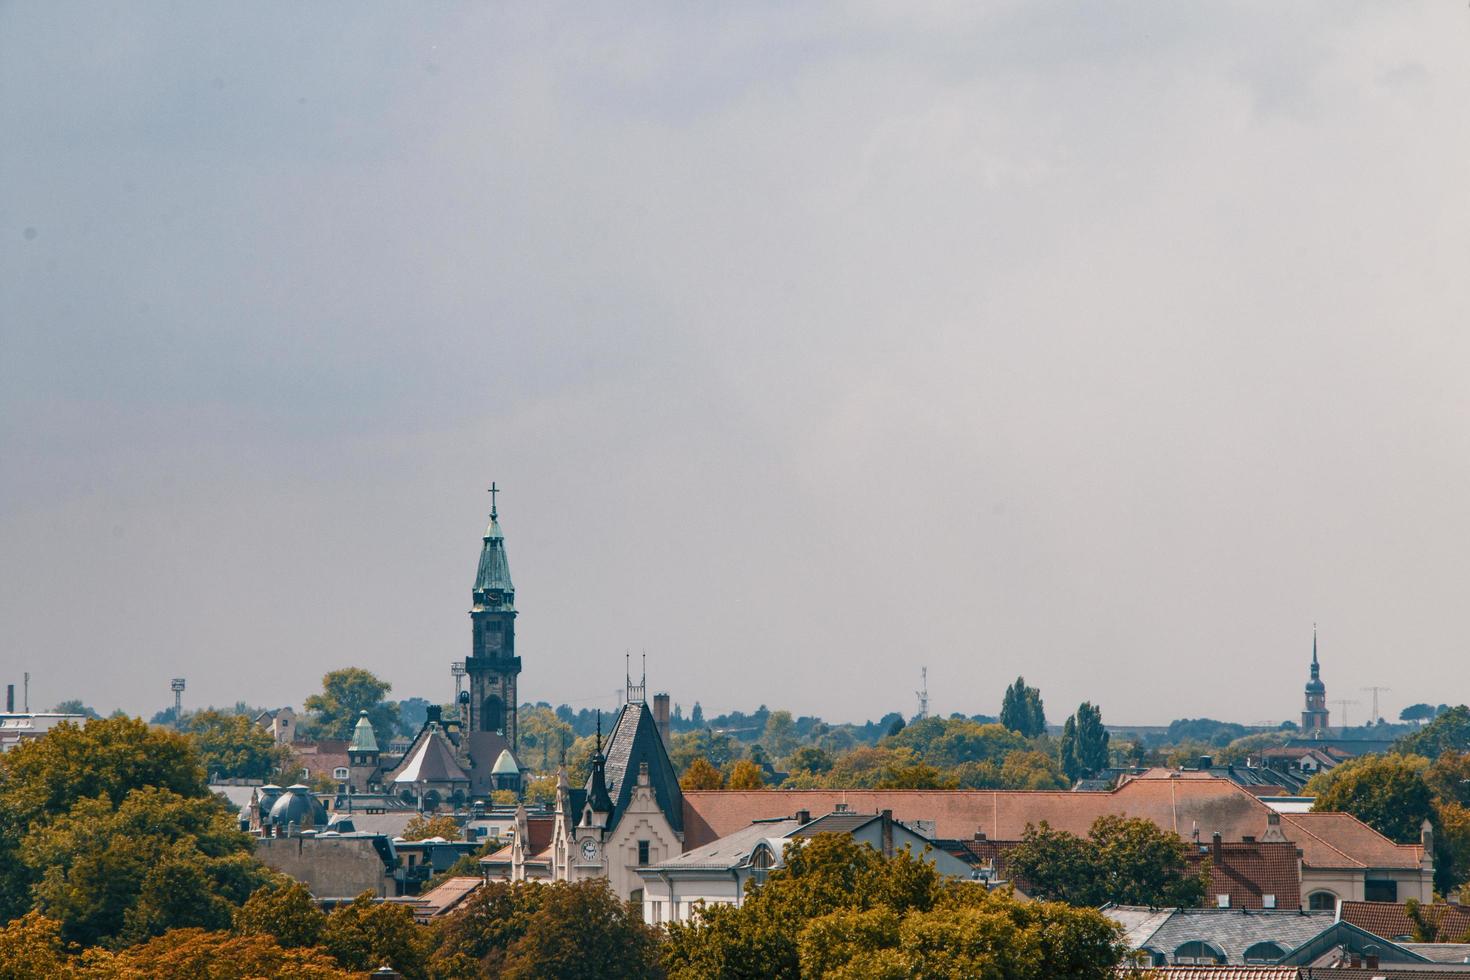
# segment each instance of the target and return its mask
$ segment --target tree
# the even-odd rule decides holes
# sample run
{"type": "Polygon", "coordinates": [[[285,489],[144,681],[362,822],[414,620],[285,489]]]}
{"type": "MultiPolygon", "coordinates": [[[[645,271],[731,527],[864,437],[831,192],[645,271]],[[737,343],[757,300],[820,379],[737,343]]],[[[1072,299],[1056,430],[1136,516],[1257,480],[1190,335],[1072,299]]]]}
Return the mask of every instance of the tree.
{"type": "Polygon", "coordinates": [[[889,724],[887,728],[886,735],[891,738],[896,736],[904,730],[906,724],[902,716],[896,716],[889,724]]]}
{"type": "Polygon", "coordinates": [[[1419,842],[1423,822],[1433,817],[1434,794],[1424,776],[1429,765],[1428,760],[1417,756],[1391,754],[1359,756],[1313,778],[1304,789],[1305,795],[1316,795],[1312,812],[1343,812],[1351,814],[1385,836],[1399,843],[1419,842]]]}
{"type": "Polygon", "coordinates": [[[509,980],[534,980],[553,976],[562,980],[640,980],[656,973],[657,943],[654,931],[643,923],[641,907],[619,901],[602,879],[591,879],[575,883],[561,882],[543,885],[547,892],[526,923],[523,932],[507,949],[502,976],[509,980]]]}
{"type": "Polygon", "coordinates": [[[785,867],[772,871],[765,885],[751,887],[742,906],[721,905],[709,908],[695,921],[670,924],[662,962],[671,980],[824,977],[844,978],[975,977],[1012,980],[1104,980],[1122,959],[1117,929],[1096,911],[1074,909],[1054,903],[1019,903],[1007,894],[941,878],[931,864],[905,850],[890,859],[844,835],[820,834],[787,850],[785,867]]]}
{"type": "Polygon", "coordinates": [[[1438,710],[1435,719],[1418,730],[1402,737],[1394,743],[1393,751],[1403,754],[1437,758],[1447,751],[1470,752],[1470,707],[1460,706],[1438,710]]]}
{"type": "Polygon", "coordinates": [[[1060,790],[1068,788],[1068,783],[1055,760],[1044,752],[1033,750],[1017,750],[1007,754],[999,771],[999,788],[1011,790],[1060,790]]]}
{"type": "Polygon", "coordinates": [[[28,832],[68,812],[82,799],[103,799],[108,810],[119,805],[133,790],[147,786],[166,790],[185,798],[211,797],[191,741],[175,732],[152,728],[135,718],[92,720],[81,726],[64,721],[39,739],[28,740],[0,757],[0,920],[12,918],[26,911],[31,886],[40,878],[36,867],[22,860],[21,841],[28,832]]]}
{"type": "Polygon", "coordinates": [[[1026,685],[1023,677],[1018,676],[1015,682],[1008,687],[1003,697],[1000,724],[1024,737],[1033,737],[1045,734],[1046,724],[1043,703],[1038,689],[1026,685]]]}
{"type": "Polygon", "coordinates": [[[313,947],[320,942],[327,918],[302,883],[283,878],[256,890],[233,915],[233,930],[238,935],[270,935],[284,948],[313,947]]]}
{"type": "Polygon", "coordinates": [[[362,974],[344,970],[322,950],[308,947],[284,948],[271,936],[263,934],[233,935],[228,932],[187,928],[172,930],[147,942],[114,953],[98,949],[89,950],[83,959],[87,967],[86,976],[113,980],[180,980],[254,980],[265,977],[289,977],[293,980],[352,980],[362,974]]]}
{"type": "Polygon", "coordinates": [[[521,755],[528,765],[543,771],[552,770],[559,762],[563,752],[569,749],[576,739],[572,726],[556,716],[555,712],[548,708],[534,707],[518,713],[518,725],[521,755]]]}
{"type": "Polygon", "coordinates": [[[310,720],[310,731],[318,737],[344,739],[349,738],[361,711],[366,711],[379,739],[387,739],[397,732],[400,713],[396,705],[384,700],[385,695],[391,691],[391,684],[381,680],[364,668],[351,667],[328,672],[322,679],[322,693],[309,696],[303,706],[314,715],[310,720]]]}
{"type": "Polygon", "coordinates": [[[1069,716],[1064,723],[1060,740],[1058,745],[1059,765],[1068,781],[1074,783],[1084,775],[1084,769],[1079,756],[1075,716],[1069,716]]]}
{"type": "Polygon", "coordinates": [[[693,726],[697,728],[703,726],[705,722],[704,713],[700,703],[696,701],[691,712],[690,721],[693,726]]]}
{"type": "Polygon", "coordinates": [[[670,758],[677,770],[685,770],[696,757],[703,757],[716,767],[723,768],[739,755],[738,747],[729,735],[702,729],[673,735],[671,739],[670,758]]]}
{"type": "Polygon", "coordinates": [[[1436,798],[1441,802],[1451,801],[1464,806],[1470,806],[1470,752],[1447,751],[1439,756],[1425,771],[1425,778],[1436,798]]]}
{"type": "Polygon", "coordinates": [[[1147,819],[1105,815],[1094,821],[1087,838],[1051,829],[1044,821],[1039,828],[1028,825],[1020,843],[1005,855],[1007,870],[1035,897],[1089,907],[1109,902],[1132,905],[1192,907],[1198,905],[1208,885],[1208,868],[1190,870],[1190,846],[1178,835],[1161,829],[1147,819]]]}
{"type": "Polygon", "coordinates": [[[61,927],[59,922],[32,911],[0,927],[0,980],[34,980],[41,977],[50,980],[65,980],[79,975],[70,958],[71,946],[61,938],[61,927]]]}
{"type": "Polygon", "coordinates": [[[738,761],[730,768],[727,783],[728,790],[759,790],[765,788],[763,777],[760,767],[748,759],[738,761]]]}
{"type": "Polygon", "coordinates": [[[89,946],[109,941],[136,942],[177,927],[227,928],[233,909],[270,878],[268,870],[254,859],[250,839],[239,831],[235,816],[217,797],[186,798],[165,789],[144,788],[131,791],[115,811],[103,796],[78,801],[66,814],[37,825],[26,837],[20,854],[35,883],[32,890],[37,909],[60,922],[64,938],[89,946]]]}
{"type": "Polygon", "coordinates": [[[182,729],[192,736],[206,772],[214,776],[265,779],[289,766],[292,758],[290,747],[277,745],[271,732],[243,714],[221,712],[212,708],[186,716],[182,729]]]}
{"type": "Polygon", "coordinates": [[[1088,702],[1084,702],[1079,708],[1076,714],[1076,757],[1082,768],[1088,774],[1097,772],[1107,767],[1109,759],[1109,735],[1102,723],[1100,709],[1088,702]]]}
{"type": "Polygon", "coordinates": [[[797,738],[795,722],[789,710],[779,710],[770,713],[767,718],[762,738],[762,742],[775,757],[782,757],[790,753],[797,745],[797,738]]]}
{"type": "Polygon", "coordinates": [[[1400,713],[1399,720],[1406,722],[1413,722],[1421,724],[1434,718],[1436,714],[1435,706],[1425,703],[1419,703],[1404,708],[1400,713]]]}
{"type": "Polygon", "coordinates": [[[460,825],[454,817],[448,814],[436,815],[417,814],[405,825],[402,836],[405,841],[420,841],[438,836],[450,841],[460,840],[462,835],[460,825]]]}
{"type": "Polygon", "coordinates": [[[685,770],[680,779],[681,788],[685,790],[718,790],[724,788],[724,777],[703,755],[694,759],[685,770]]]}
{"type": "Polygon", "coordinates": [[[820,775],[831,771],[834,761],[830,754],[817,746],[808,745],[797,749],[788,756],[785,764],[790,772],[805,772],[820,775]]]}
{"type": "Polygon", "coordinates": [[[408,906],[375,902],[372,892],[365,892],[350,903],[340,906],[327,916],[322,933],[322,945],[342,967],[352,970],[371,970],[386,964],[409,978],[424,977],[427,960],[427,938],[418,931],[408,906]]]}
{"type": "Polygon", "coordinates": [[[78,699],[70,699],[57,704],[52,710],[57,713],[82,715],[89,719],[97,719],[102,717],[95,709],[78,699]]]}

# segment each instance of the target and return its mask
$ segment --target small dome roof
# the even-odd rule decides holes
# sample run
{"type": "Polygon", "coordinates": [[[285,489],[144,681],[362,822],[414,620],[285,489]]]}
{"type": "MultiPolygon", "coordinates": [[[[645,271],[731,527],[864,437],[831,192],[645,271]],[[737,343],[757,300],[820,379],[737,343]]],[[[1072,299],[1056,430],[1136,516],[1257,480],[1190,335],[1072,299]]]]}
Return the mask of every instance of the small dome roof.
{"type": "Polygon", "coordinates": [[[499,755],[492,769],[492,774],[497,776],[506,775],[520,775],[520,769],[509,749],[503,749],[499,755]]]}
{"type": "Polygon", "coordinates": [[[307,786],[300,784],[294,784],[271,805],[269,820],[273,825],[282,826],[293,823],[299,827],[312,826],[324,827],[327,822],[327,814],[321,803],[311,796],[307,786]]]}
{"type": "Polygon", "coordinates": [[[1308,681],[1305,686],[1306,693],[1325,693],[1325,684],[1319,679],[1315,678],[1308,681]]]}

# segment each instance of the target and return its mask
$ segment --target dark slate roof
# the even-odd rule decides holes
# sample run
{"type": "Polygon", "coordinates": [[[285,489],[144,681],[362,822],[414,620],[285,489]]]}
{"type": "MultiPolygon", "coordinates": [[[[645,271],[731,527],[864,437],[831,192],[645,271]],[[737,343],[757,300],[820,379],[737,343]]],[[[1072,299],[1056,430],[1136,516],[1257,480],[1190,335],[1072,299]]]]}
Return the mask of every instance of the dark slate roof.
{"type": "Polygon", "coordinates": [[[794,838],[805,838],[824,833],[852,834],[874,820],[880,819],[880,815],[871,813],[864,814],[844,812],[835,812],[814,819],[792,831],[789,835],[794,838]]]}
{"type": "Polygon", "coordinates": [[[640,764],[647,763],[651,785],[658,803],[674,831],[682,833],[684,802],[676,773],[663,744],[655,722],[645,703],[623,705],[605,745],[605,776],[607,788],[614,807],[613,824],[628,804],[637,781],[640,764]]]}
{"type": "Polygon", "coordinates": [[[471,781],[471,794],[478,796],[488,795],[494,788],[492,776],[494,765],[502,752],[510,748],[510,742],[499,732],[474,731],[460,733],[460,746],[468,756],[469,762],[468,774],[471,781]]]}
{"type": "MultiPolygon", "coordinates": [[[[1274,942],[1287,954],[1320,937],[1334,925],[1335,913],[1329,912],[1273,911],[1225,909],[1188,909],[1173,911],[1149,936],[1134,935],[1132,941],[1171,957],[1180,946],[1192,941],[1204,941],[1224,952],[1228,964],[1242,965],[1247,948],[1263,942],[1274,942]]],[[[1104,910],[1111,917],[1115,917],[1111,910],[1104,910]]]]}
{"type": "Polygon", "coordinates": [[[496,515],[493,511],[484,536],[473,594],[476,605],[481,605],[486,594],[493,591],[504,594],[502,605],[508,608],[513,598],[514,588],[510,575],[503,537],[496,515]]]}

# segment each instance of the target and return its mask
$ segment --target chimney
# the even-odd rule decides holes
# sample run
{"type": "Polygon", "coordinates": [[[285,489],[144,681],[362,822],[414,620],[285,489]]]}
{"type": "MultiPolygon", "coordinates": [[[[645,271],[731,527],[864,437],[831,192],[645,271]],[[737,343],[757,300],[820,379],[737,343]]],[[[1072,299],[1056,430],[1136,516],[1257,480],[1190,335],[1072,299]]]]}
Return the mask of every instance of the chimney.
{"type": "Polygon", "coordinates": [[[652,709],[652,714],[662,742],[666,751],[670,748],[670,697],[668,693],[656,693],[653,698],[652,709]]]}
{"type": "Polygon", "coordinates": [[[977,830],[974,835],[974,840],[979,841],[985,841],[987,837],[986,833],[982,830],[977,830]]]}
{"type": "Polygon", "coordinates": [[[803,809],[796,811],[795,816],[796,821],[801,825],[807,825],[811,820],[810,810],[803,809]]]}
{"type": "Polygon", "coordinates": [[[429,705],[426,709],[426,723],[431,722],[441,724],[441,705],[429,705]]]}
{"type": "Polygon", "coordinates": [[[891,858],[894,854],[894,841],[892,809],[886,809],[881,812],[882,834],[882,852],[885,857],[891,858]]]}
{"type": "Polygon", "coordinates": [[[6,691],[6,713],[14,713],[14,684],[7,684],[6,691]]]}
{"type": "Polygon", "coordinates": [[[1222,834],[1217,831],[1212,834],[1211,843],[1211,852],[1218,858],[1222,842],[1222,834]]]}
{"type": "Polygon", "coordinates": [[[1204,770],[1210,769],[1213,765],[1213,758],[1208,755],[1203,755],[1199,757],[1198,764],[1199,769],[1204,770]]]}

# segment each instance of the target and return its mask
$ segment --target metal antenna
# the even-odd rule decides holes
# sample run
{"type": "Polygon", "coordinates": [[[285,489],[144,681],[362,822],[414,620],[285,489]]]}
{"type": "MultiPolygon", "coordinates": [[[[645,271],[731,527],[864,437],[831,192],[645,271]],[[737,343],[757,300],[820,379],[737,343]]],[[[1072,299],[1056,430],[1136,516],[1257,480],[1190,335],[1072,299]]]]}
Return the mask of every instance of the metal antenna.
{"type": "Polygon", "coordinates": [[[175,709],[174,724],[175,728],[179,728],[181,721],[181,697],[186,685],[186,679],[181,677],[171,679],[171,690],[173,691],[175,700],[175,709]]]}
{"type": "Polygon", "coordinates": [[[1349,699],[1336,699],[1328,702],[1339,707],[1340,722],[1339,728],[1343,729],[1348,728],[1346,707],[1350,705],[1358,705],[1360,701],[1349,699]]]}
{"type": "Polygon", "coordinates": [[[921,689],[915,692],[918,699],[918,715],[920,720],[927,718],[929,710],[929,697],[927,689],[927,667],[921,667],[921,689]]]}
{"type": "Polygon", "coordinates": [[[1375,724],[1380,720],[1379,709],[1379,694],[1382,692],[1391,692],[1391,688],[1380,686],[1368,686],[1360,689],[1365,692],[1372,692],[1372,716],[1369,723],[1375,724]]]}

